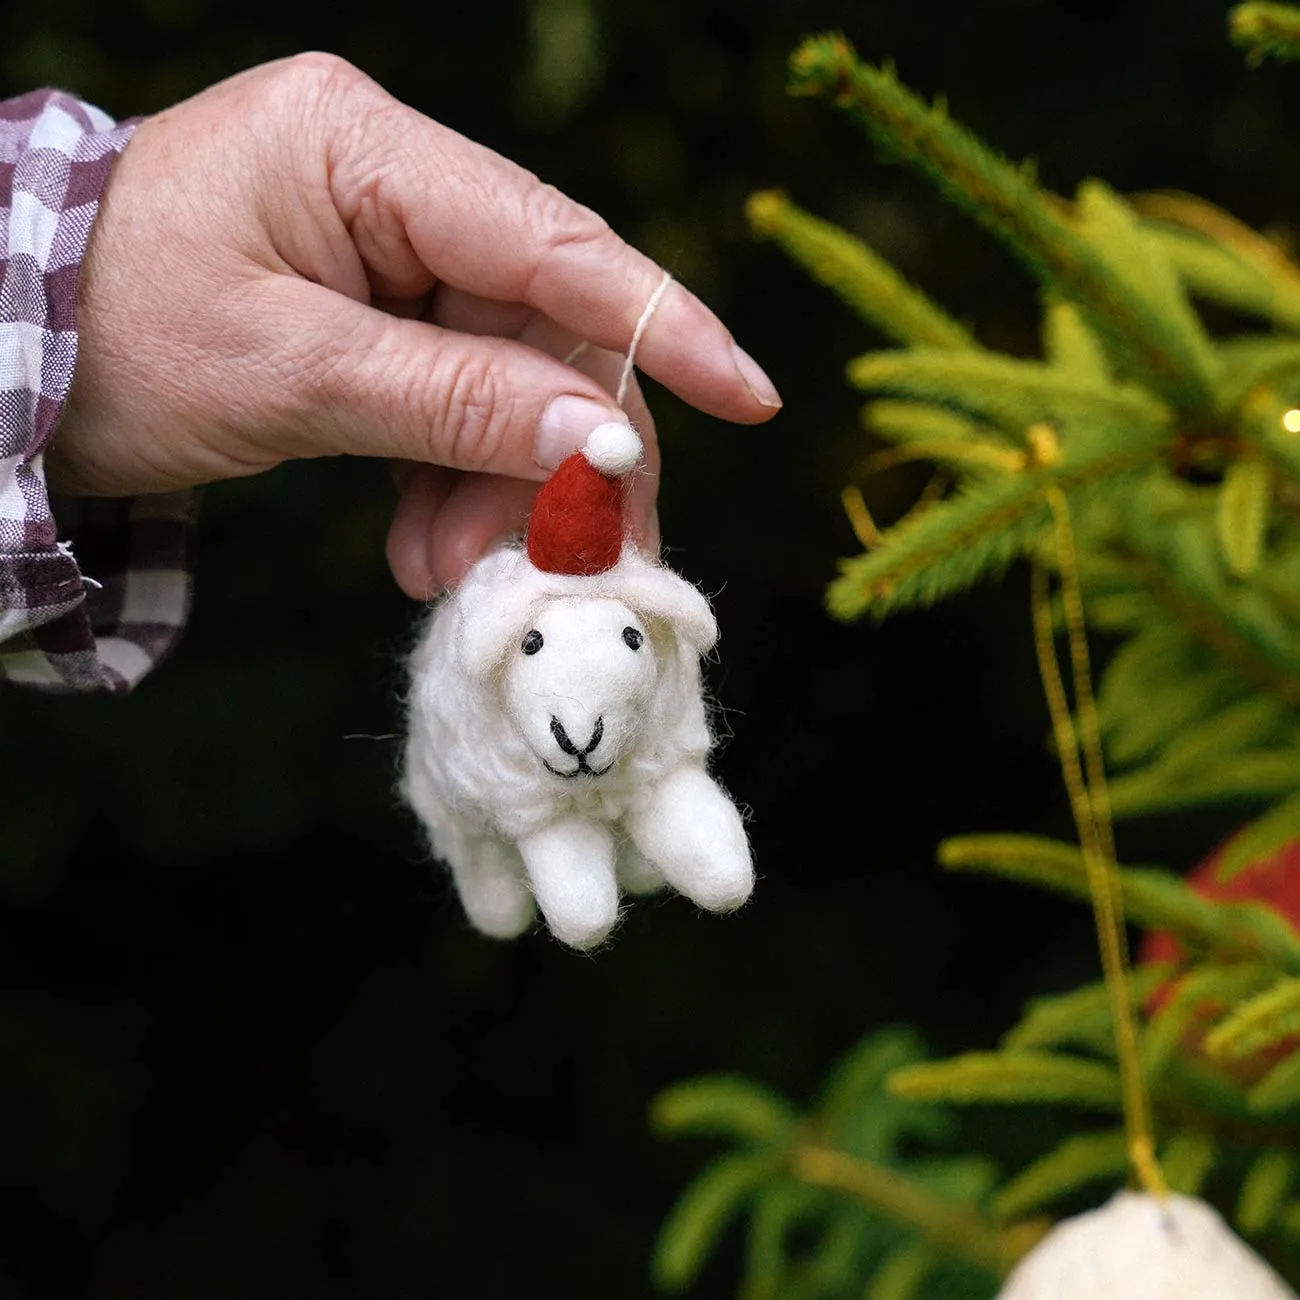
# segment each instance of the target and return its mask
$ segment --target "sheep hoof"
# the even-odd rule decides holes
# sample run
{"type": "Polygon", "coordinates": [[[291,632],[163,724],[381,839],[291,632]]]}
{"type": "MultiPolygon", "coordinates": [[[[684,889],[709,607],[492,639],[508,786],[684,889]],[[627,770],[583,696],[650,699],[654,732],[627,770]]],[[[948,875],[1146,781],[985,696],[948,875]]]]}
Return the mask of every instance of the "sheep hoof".
{"type": "Polygon", "coordinates": [[[631,820],[628,827],[638,848],[678,891],[708,911],[721,912],[733,910],[749,899],[754,883],[752,860],[741,817],[733,804],[700,766],[688,766],[678,769],[660,784],[649,804],[631,820]]]}
{"type": "Polygon", "coordinates": [[[552,933],[562,942],[574,948],[587,949],[601,943],[618,921],[618,892],[614,871],[614,842],[608,827],[577,815],[568,815],[521,839],[519,848],[533,893],[552,933]]]}
{"type": "Polygon", "coordinates": [[[460,842],[460,851],[450,864],[465,913],[473,926],[488,937],[504,940],[516,938],[530,927],[536,914],[533,899],[524,881],[522,864],[516,850],[506,841],[494,838],[476,838],[460,842]]]}

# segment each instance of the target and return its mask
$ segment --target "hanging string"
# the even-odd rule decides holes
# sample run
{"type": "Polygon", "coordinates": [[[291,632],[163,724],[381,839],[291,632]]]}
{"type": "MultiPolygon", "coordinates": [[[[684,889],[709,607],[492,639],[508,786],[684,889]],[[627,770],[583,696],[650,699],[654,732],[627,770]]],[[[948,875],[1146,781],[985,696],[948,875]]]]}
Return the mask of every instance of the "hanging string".
{"type": "Polygon", "coordinates": [[[1077,553],[1068,501],[1063,491],[1053,485],[1045,491],[1052,516],[1062,602],[1069,648],[1078,728],[1072,720],[1065,686],[1056,653],[1047,569],[1036,563],[1032,572],[1032,605],[1037,657],[1063,775],[1086,866],[1105,983],[1113,1024],[1130,1163],[1142,1189],[1162,1199],[1169,1189],[1156,1157],[1150,1097],[1142,1065],[1129,977],[1129,953],[1124,922],[1122,888],[1115,861],[1113,831],[1096,704],[1093,691],[1077,553]]]}
{"type": "MultiPolygon", "coordinates": [[[[667,289],[674,279],[672,273],[664,270],[657,286],[646,303],[636,325],[626,355],[615,396],[616,403],[621,409],[624,405],[634,370],[636,355],[644,333],[655,314],[667,289]]],[[[571,365],[587,351],[590,345],[586,340],[580,342],[563,358],[564,364],[571,365]]]]}
{"type": "Polygon", "coordinates": [[[644,333],[658,308],[662,299],[673,279],[671,272],[665,270],[656,288],[647,302],[636,325],[627,354],[615,397],[616,404],[622,409],[632,378],[636,355],[644,333]]]}

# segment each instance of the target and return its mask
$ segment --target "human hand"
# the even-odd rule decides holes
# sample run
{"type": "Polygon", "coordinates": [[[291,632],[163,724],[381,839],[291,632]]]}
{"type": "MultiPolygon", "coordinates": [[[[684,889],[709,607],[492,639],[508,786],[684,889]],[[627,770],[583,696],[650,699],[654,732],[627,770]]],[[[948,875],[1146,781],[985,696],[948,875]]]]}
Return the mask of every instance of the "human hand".
{"type": "MultiPolygon", "coordinates": [[[[600,218],[512,163],[400,104],[359,71],[333,56],[312,54],[254,68],[142,123],[114,170],[87,249],[79,292],[79,355],[72,393],[46,459],[52,485],[82,495],[136,495],[253,474],[292,458],[353,454],[391,457],[400,494],[388,540],[389,566],[407,594],[424,598],[459,576],[495,539],[520,527],[538,483],[599,424],[619,415],[611,396],[638,318],[662,276],[658,267],[623,243],[600,218]],[[572,366],[562,361],[582,339],[592,344],[572,366]]],[[[685,400],[713,416],[743,423],[761,423],[780,407],[776,391],[715,316],[684,288],[672,284],[642,338],[636,362],[685,400]]],[[[651,418],[633,384],[626,408],[645,441],[648,470],[633,487],[632,523],[652,538],[658,459],[651,418]]]]}

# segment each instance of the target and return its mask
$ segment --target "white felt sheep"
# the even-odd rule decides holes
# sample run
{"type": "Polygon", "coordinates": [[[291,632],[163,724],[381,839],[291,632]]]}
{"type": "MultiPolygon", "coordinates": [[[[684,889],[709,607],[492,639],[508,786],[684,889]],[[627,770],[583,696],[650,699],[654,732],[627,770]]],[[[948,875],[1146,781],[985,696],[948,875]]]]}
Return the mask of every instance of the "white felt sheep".
{"type": "Polygon", "coordinates": [[[1060,1223],[1014,1268],[996,1300],[1297,1300],[1294,1292],[1265,1262],[1234,1235],[1214,1209],[1199,1199],[1175,1194],[1160,1200],[1149,1194],[1125,1190],[1117,1193],[1103,1206],[1060,1223]]]}
{"type": "Polygon", "coordinates": [[[704,908],[719,912],[740,906],[752,892],[753,868],[741,816],[704,766],[712,743],[701,691],[699,656],[713,646],[718,631],[708,603],[696,589],[622,540],[622,486],[617,477],[633,465],[641,449],[630,426],[603,426],[542,491],[530,525],[528,547],[506,546],[486,556],[433,610],[412,657],[403,794],[425,826],[434,854],[450,866],[465,911],[475,928],[497,938],[515,937],[532,923],[535,900],[553,934],[580,949],[602,941],[619,919],[619,887],[641,894],[669,884],[704,908]]]}

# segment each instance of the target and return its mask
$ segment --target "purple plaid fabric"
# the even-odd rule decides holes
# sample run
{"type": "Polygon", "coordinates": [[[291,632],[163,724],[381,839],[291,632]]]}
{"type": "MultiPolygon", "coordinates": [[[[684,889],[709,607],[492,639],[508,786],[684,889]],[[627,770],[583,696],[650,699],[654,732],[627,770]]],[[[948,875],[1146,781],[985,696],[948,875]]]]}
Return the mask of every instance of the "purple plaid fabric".
{"type": "Polygon", "coordinates": [[[57,690],[129,689],[169,650],[186,618],[190,588],[190,494],[60,503],[57,525],[45,484],[43,455],[70,389],[77,349],[77,279],[90,232],[112,165],[132,135],[133,124],[116,125],[99,110],[59,91],[45,90],[0,103],[0,678],[57,690]]]}

